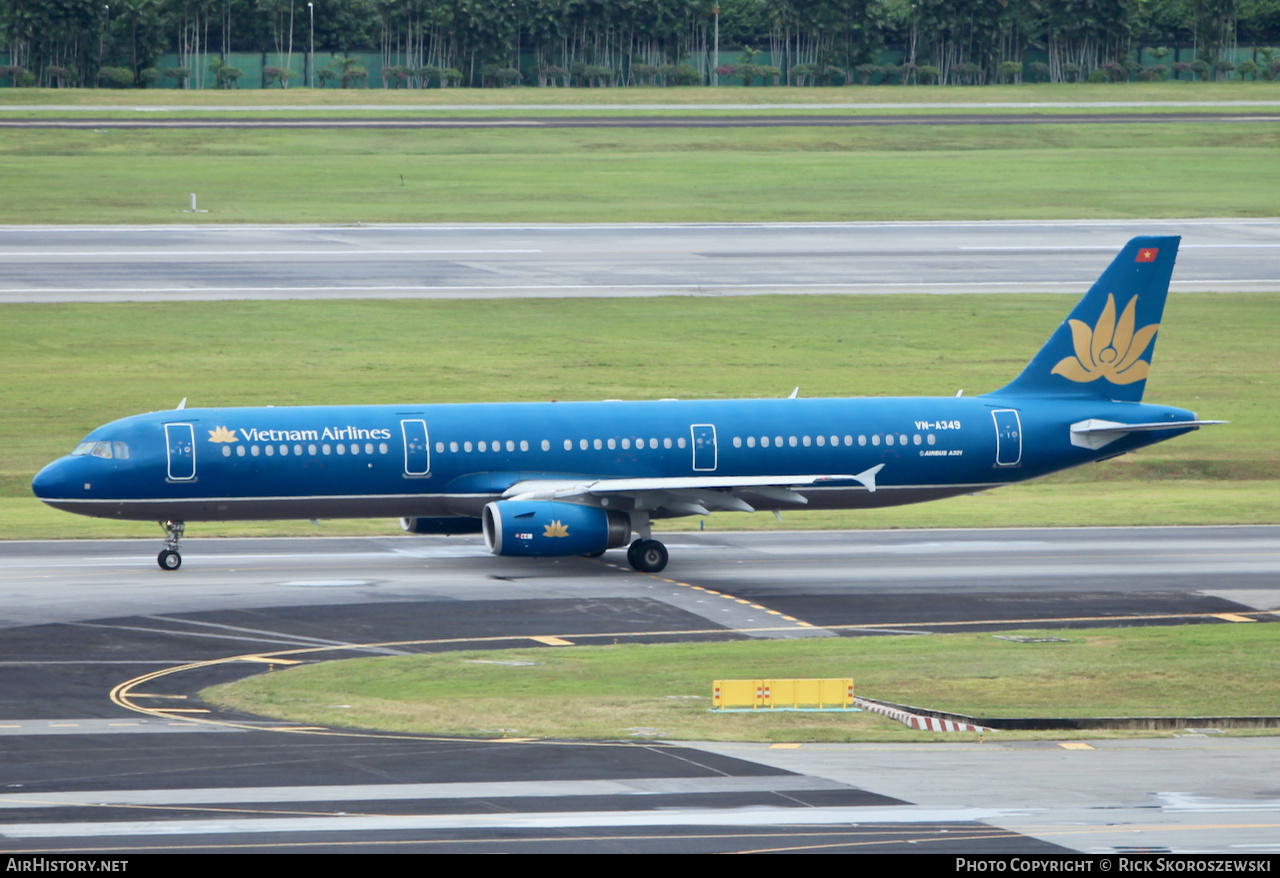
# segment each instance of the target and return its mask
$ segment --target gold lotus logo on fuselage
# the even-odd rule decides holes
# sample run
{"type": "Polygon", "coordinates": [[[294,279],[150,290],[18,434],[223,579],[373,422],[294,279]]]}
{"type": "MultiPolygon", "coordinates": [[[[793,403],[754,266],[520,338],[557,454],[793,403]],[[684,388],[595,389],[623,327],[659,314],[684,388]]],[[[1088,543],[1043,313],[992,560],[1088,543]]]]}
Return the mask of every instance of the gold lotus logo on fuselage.
{"type": "Polygon", "coordinates": [[[209,431],[209,441],[216,443],[231,443],[239,441],[234,432],[223,426],[218,427],[209,431]]]}
{"type": "Polygon", "coordinates": [[[553,538],[558,537],[569,537],[568,528],[558,520],[552,520],[551,524],[545,525],[544,536],[553,538]]]}
{"type": "Polygon", "coordinates": [[[1137,296],[1131,297],[1117,322],[1114,295],[1108,294],[1106,304],[1095,326],[1091,328],[1081,320],[1069,319],[1076,356],[1063,358],[1051,371],[1074,382],[1086,383],[1102,378],[1118,385],[1135,383],[1148,377],[1149,361],[1139,360],[1158,331],[1159,324],[1151,324],[1134,331],[1137,296]]]}

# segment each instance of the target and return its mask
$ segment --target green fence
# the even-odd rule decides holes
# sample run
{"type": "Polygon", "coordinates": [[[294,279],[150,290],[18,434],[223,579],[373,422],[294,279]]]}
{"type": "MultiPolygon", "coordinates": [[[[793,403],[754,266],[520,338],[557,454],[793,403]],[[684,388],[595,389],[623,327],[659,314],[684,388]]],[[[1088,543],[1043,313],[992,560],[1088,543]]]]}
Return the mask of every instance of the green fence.
{"type": "MultiPolygon", "coordinates": [[[[280,88],[280,78],[267,73],[271,67],[293,71],[284,84],[288,87],[317,87],[342,88],[342,58],[347,60],[347,67],[365,71],[364,79],[348,76],[348,86],[373,88],[397,87],[396,79],[383,80],[383,57],[378,51],[355,51],[345,54],[318,50],[314,55],[302,49],[284,57],[275,52],[229,52],[223,60],[216,54],[204,55],[198,68],[192,68],[185,83],[163,73],[182,66],[179,54],[169,53],[161,56],[154,66],[161,75],[147,87],[165,89],[192,88],[215,89],[220,85],[212,65],[219,63],[239,71],[239,76],[227,81],[227,87],[242,89],[280,88]]],[[[873,66],[877,71],[853,70],[827,77],[817,74],[807,84],[845,85],[863,81],[873,85],[900,81],[891,68],[902,65],[902,51],[881,52],[873,66]]],[[[1190,71],[1174,72],[1173,65],[1195,61],[1194,48],[1172,46],[1168,55],[1156,59],[1151,46],[1140,49],[1139,62],[1144,67],[1166,65],[1165,79],[1200,78],[1190,71]]],[[[520,69],[525,85],[533,86],[540,82],[532,55],[521,57],[520,69]]],[[[1229,59],[1235,65],[1248,60],[1260,65],[1263,60],[1255,47],[1238,47],[1229,59]]],[[[1032,82],[1031,64],[1048,62],[1047,56],[1041,52],[1028,54],[1024,59],[1022,80],[1032,82]]],[[[743,64],[740,52],[725,50],[719,53],[720,68],[743,64]]],[[[751,62],[758,68],[782,68],[781,58],[776,64],[768,51],[755,56],[751,62]]],[[[715,66],[709,58],[695,56],[684,59],[686,64],[700,71],[709,71],[715,66]]],[[[3,70],[9,63],[7,53],[0,52],[0,87],[13,87],[16,83],[3,70]]],[[[786,83],[786,77],[765,73],[753,77],[751,85],[786,83]]],[[[462,85],[481,86],[485,84],[479,72],[464,68],[462,85]]],[[[744,85],[743,76],[730,74],[717,77],[721,85],[744,85]]],[[[439,78],[433,78],[428,85],[439,86],[439,78]]],[[[1239,79],[1238,73],[1229,73],[1228,78],[1239,79]]],[[[573,84],[583,86],[576,76],[573,84]]],[[[927,60],[917,59],[920,64],[928,64],[927,60]]]]}

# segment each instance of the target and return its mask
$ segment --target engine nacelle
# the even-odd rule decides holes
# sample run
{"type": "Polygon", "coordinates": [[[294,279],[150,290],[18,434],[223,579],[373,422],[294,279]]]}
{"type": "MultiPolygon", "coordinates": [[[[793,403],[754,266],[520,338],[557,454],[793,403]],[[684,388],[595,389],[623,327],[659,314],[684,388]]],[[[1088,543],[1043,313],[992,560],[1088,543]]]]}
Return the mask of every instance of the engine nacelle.
{"type": "Polygon", "coordinates": [[[631,534],[630,517],[624,512],[562,502],[532,500],[528,501],[498,501],[487,504],[482,512],[483,532],[487,548],[495,555],[514,556],[558,556],[599,554],[607,549],[627,545],[631,534]]]}
{"type": "Polygon", "coordinates": [[[401,518],[400,522],[403,529],[407,532],[418,534],[449,535],[472,534],[481,532],[481,523],[479,518],[467,516],[458,517],[416,518],[401,518]]]}

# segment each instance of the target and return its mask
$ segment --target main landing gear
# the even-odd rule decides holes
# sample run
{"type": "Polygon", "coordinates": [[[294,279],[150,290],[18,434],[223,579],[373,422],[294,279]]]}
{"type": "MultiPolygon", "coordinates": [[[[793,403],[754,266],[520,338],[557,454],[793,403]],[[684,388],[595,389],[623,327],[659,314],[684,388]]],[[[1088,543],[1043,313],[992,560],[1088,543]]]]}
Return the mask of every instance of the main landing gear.
{"type": "Polygon", "coordinates": [[[629,547],[627,553],[627,559],[630,565],[637,571],[647,573],[656,573],[662,571],[668,563],[668,551],[662,543],[656,540],[648,539],[637,539],[629,547]]]}
{"type": "Polygon", "coordinates": [[[179,551],[179,543],[185,528],[185,522],[168,520],[160,523],[166,534],[165,544],[166,548],[159,553],[157,557],[158,564],[162,570],[170,571],[179,569],[182,561],[179,551]]]}

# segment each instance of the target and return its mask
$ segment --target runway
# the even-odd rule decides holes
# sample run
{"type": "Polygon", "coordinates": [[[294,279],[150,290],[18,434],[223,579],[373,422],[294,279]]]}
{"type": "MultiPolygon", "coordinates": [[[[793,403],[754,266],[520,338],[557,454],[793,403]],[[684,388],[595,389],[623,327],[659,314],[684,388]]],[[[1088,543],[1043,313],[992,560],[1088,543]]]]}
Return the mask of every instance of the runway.
{"type": "Polygon", "coordinates": [[[1191,734],[1159,741],[1095,741],[1086,749],[1008,742],[913,745],[806,745],[797,749],[673,743],[641,733],[632,741],[587,744],[460,741],[311,729],[211,710],[193,696],[206,685],[263,669],[266,654],[302,648],[336,656],[519,645],[739,638],[875,636],[882,633],[1128,624],[1273,624],[1280,612],[1280,527],[717,533],[669,534],[672,565],[660,576],[637,574],[611,552],[600,559],[494,559],[473,539],[396,536],[356,539],[201,540],[193,527],[181,573],[160,572],[152,558],[160,541],[0,542],[0,667],[0,749],[6,756],[0,800],[0,850],[94,852],[241,850],[372,851],[759,851],[1120,852],[1141,848],[1249,853],[1280,852],[1280,801],[1272,779],[1280,769],[1280,740],[1191,734]]]}
{"type": "Polygon", "coordinates": [[[1143,234],[1184,236],[1171,289],[1184,292],[1272,292],[1280,290],[1280,219],[1202,219],[1194,220],[884,223],[333,226],[220,226],[196,224],[147,227],[0,227],[0,302],[80,302],[346,298],[476,298],[859,293],[866,294],[924,293],[941,294],[1024,292],[1082,294],[1130,236],[1143,234]]]}

